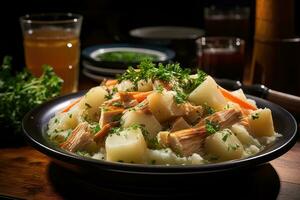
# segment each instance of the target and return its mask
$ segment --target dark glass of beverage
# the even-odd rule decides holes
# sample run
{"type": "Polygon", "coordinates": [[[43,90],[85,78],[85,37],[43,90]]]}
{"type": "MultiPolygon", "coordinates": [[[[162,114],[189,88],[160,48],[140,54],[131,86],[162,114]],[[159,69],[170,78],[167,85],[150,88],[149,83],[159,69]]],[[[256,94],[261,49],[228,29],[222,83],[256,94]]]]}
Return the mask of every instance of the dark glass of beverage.
{"type": "Polygon", "coordinates": [[[250,9],[247,7],[239,7],[221,8],[217,8],[213,6],[204,9],[205,30],[207,36],[221,36],[219,35],[226,36],[239,37],[245,40],[249,39],[249,23],[250,9]]]}
{"type": "Polygon", "coordinates": [[[226,78],[236,80],[243,80],[243,76],[245,48],[245,41],[239,38],[227,37],[201,37],[196,41],[198,48],[197,54],[198,58],[198,65],[200,69],[201,69],[210,75],[217,78],[226,78]]]}

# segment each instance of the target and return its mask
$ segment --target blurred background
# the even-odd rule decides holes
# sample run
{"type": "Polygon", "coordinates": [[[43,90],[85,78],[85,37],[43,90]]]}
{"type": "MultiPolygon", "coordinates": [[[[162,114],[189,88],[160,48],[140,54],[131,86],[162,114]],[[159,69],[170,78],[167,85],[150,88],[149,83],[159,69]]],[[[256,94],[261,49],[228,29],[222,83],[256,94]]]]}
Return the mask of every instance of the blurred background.
{"type": "MultiPolygon", "coordinates": [[[[75,0],[67,0],[63,1],[59,0],[46,0],[42,1],[28,0],[21,2],[13,0],[6,2],[5,6],[1,7],[0,16],[2,20],[2,27],[0,33],[0,58],[6,55],[11,55],[14,59],[14,66],[21,68],[25,66],[22,34],[19,21],[19,17],[28,13],[67,12],[82,14],[84,18],[81,33],[81,49],[96,44],[104,44],[118,42],[130,42],[129,31],[135,28],[147,26],[180,26],[193,27],[206,30],[206,35],[216,35],[208,30],[209,24],[205,19],[205,15],[204,11],[206,7],[216,6],[222,9],[241,7],[246,7],[249,12],[245,22],[246,28],[235,32],[238,34],[230,36],[239,36],[246,40],[246,49],[245,54],[248,67],[251,65],[251,59],[254,41],[255,14],[256,4],[255,0],[229,0],[225,1],[217,0],[210,0],[199,1],[195,0],[183,1],[161,1],[157,0],[145,1],[128,1],[106,0],[87,0],[83,1],[75,0]]],[[[300,6],[300,2],[295,0],[293,8],[295,14],[293,23],[295,29],[293,35],[300,35],[300,13],[296,12],[300,6]]],[[[225,23],[221,30],[225,30],[218,35],[226,35],[226,30],[230,27],[225,23]]],[[[286,16],[285,12],[291,12],[286,10],[279,15],[286,16]]],[[[267,83],[259,79],[257,82],[267,83]]],[[[291,93],[297,94],[297,92],[293,91],[291,93]]]]}
{"type": "MultiPolygon", "coordinates": [[[[219,0],[209,1],[199,1],[195,0],[183,1],[161,1],[157,0],[145,1],[129,1],[107,0],[87,0],[83,1],[77,0],[43,0],[45,1],[30,0],[22,1],[10,0],[5,3],[5,6],[1,6],[0,16],[2,20],[2,24],[0,34],[0,58],[8,54],[13,56],[15,61],[20,63],[14,66],[24,66],[23,46],[23,42],[21,30],[19,22],[19,17],[28,13],[55,12],[73,12],[83,14],[84,18],[81,36],[81,44],[82,48],[95,44],[110,43],[118,39],[127,35],[128,31],[134,28],[145,26],[172,25],[177,26],[190,26],[200,28],[204,28],[204,8],[212,5],[225,6],[246,6],[250,8],[250,37],[253,36],[254,26],[255,1],[251,0],[239,0],[223,1],[219,0]]],[[[297,14],[295,23],[300,25],[300,13],[294,12],[297,14]]],[[[299,32],[299,25],[296,30],[299,32]]]]}

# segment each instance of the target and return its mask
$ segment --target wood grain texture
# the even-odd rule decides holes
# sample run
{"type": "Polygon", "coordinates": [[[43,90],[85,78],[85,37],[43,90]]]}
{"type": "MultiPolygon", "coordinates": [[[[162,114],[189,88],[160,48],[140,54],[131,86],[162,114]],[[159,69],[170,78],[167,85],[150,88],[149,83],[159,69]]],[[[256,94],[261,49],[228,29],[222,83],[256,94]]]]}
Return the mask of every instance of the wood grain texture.
{"type": "Polygon", "coordinates": [[[47,178],[47,174],[49,162],[49,158],[30,147],[22,147],[22,148],[0,149],[0,194],[9,196],[13,197],[29,199],[61,199],[60,196],[55,193],[55,190],[47,178]]]}
{"type": "MultiPolygon", "coordinates": [[[[53,164],[48,157],[30,147],[22,147],[20,148],[14,148],[0,149],[0,195],[28,199],[64,199],[66,195],[62,190],[63,190],[65,184],[63,174],[53,177],[53,173],[49,173],[49,166],[55,170],[59,168],[53,168],[53,164]],[[59,187],[57,186],[61,183],[63,186],[59,187]],[[56,178],[56,182],[52,180],[56,178]]],[[[299,157],[300,153],[300,142],[298,142],[289,152],[277,159],[271,162],[271,165],[264,167],[260,170],[253,168],[251,176],[255,176],[257,177],[252,179],[246,178],[247,181],[254,182],[248,185],[264,185],[263,181],[267,181],[268,185],[271,181],[267,179],[272,179],[274,175],[268,175],[267,171],[273,168],[275,169],[280,179],[280,187],[278,199],[299,199],[300,195],[300,161],[299,157]],[[258,178],[264,176],[264,178],[258,178]]],[[[249,188],[249,190],[255,191],[259,194],[264,194],[267,188],[253,189],[249,188]]],[[[83,187],[79,185],[72,189],[76,190],[81,190],[83,187]]],[[[268,190],[273,190],[270,186],[268,190]]],[[[67,191],[72,193],[72,190],[67,191]]]]}

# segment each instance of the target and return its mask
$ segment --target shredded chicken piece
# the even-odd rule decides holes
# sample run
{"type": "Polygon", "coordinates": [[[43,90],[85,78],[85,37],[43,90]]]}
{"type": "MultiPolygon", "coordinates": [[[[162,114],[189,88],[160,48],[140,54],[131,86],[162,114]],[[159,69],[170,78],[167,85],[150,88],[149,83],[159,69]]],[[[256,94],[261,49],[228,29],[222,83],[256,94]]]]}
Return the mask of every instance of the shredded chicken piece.
{"type": "Polygon", "coordinates": [[[106,108],[102,109],[100,118],[99,123],[99,124],[102,129],[105,125],[110,123],[114,121],[118,121],[118,116],[119,116],[123,113],[124,109],[125,108],[115,107],[108,107],[110,108],[106,108]]]}
{"type": "Polygon", "coordinates": [[[152,113],[149,107],[149,103],[147,99],[146,99],[140,103],[136,106],[137,110],[142,112],[146,114],[152,114],[152,113]]]}
{"type": "Polygon", "coordinates": [[[137,105],[138,105],[138,101],[134,98],[132,94],[125,92],[119,92],[120,97],[120,101],[123,102],[124,107],[127,108],[133,107],[137,105]]]}
{"type": "Polygon", "coordinates": [[[183,106],[183,110],[184,108],[185,115],[183,116],[185,120],[191,124],[195,123],[196,122],[201,118],[203,114],[203,110],[202,106],[195,106],[190,103],[186,102],[188,103],[182,104],[183,106]]]}
{"type": "Polygon", "coordinates": [[[217,122],[219,125],[221,130],[222,129],[227,128],[240,121],[242,116],[242,114],[240,110],[237,110],[233,108],[231,109],[225,110],[217,112],[203,119],[198,123],[194,126],[196,127],[200,127],[204,125],[208,119],[210,121],[217,122]]]}
{"type": "Polygon", "coordinates": [[[71,134],[65,142],[61,144],[61,148],[62,148],[68,151],[75,152],[83,149],[88,145],[94,142],[93,137],[93,136],[90,132],[89,127],[87,122],[83,122],[83,123],[78,124],[78,126],[73,130],[71,134]]]}
{"type": "Polygon", "coordinates": [[[124,108],[128,108],[133,107],[137,105],[138,105],[138,101],[134,98],[132,93],[124,92],[118,92],[118,94],[119,96],[110,100],[104,102],[105,107],[106,106],[110,106],[117,102],[121,103],[124,108]]]}
{"type": "Polygon", "coordinates": [[[194,153],[200,153],[203,145],[202,144],[204,139],[206,135],[206,131],[204,125],[203,127],[193,128],[186,129],[174,132],[169,134],[168,139],[168,143],[171,148],[173,151],[178,153],[183,156],[189,156],[193,154],[194,153]]]}
{"type": "Polygon", "coordinates": [[[215,113],[201,120],[197,125],[192,128],[182,130],[173,132],[168,134],[167,139],[161,140],[164,146],[168,146],[174,151],[184,156],[189,156],[193,154],[193,153],[197,153],[201,152],[201,151],[205,137],[208,136],[206,128],[206,122],[207,120],[215,122],[219,125],[220,130],[227,128],[240,121],[242,115],[240,111],[234,109],[230,109],[215,113]]]}

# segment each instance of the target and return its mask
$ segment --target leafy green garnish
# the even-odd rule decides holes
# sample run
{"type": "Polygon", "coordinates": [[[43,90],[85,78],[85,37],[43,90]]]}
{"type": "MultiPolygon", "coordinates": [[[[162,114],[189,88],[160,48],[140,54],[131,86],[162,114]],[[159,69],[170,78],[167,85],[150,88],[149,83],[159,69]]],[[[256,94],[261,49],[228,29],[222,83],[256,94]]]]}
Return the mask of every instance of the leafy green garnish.
{"type": "Polygon", "coordinates": [[[233,144],[229,144],[227,148],[227,151],[231,151],[230,150],[236,151],[240,146],[237,144],[231,145],[233,144]]]}
{"type": "Polygon", "coordinates": [[[88,152],[84,151],[76,151],[76,154],[84,157],[91,157],[91,156],[88,152]]]}
{"type": "Polygon", "coordinates": [[[206,132],[210,135],[215,133],[220,130],[220,125],[216,122],[208,120],[206,120],[205,129],[206,127],[206,132]]]}
{"type": "MultiPolygon", "coordinates": [[[[139,81],[143,80],[146,81],[150,81],[159,80],[169,84],[172,88],[177,94],[174,98],[177,103],[181,103],[185,102],[189,94],[205,80],[206,75],[203,71],[199,70],[198,71],[195,77],[190,77],[191,70],[187,68],[181,68],[178,63],[172,64],[168,64],[164,65],[160,63],[157,65],[148,60],[143,60],[140,64],[137,69],[129,67],[124,74],[118,77],[118,81],[120,82],[124,80],[129,80],[137,87],[139,81]]],[[[155,88],[160,92],[160,89],[155,88]]]]}
{"type": "Polygon", "coordinates": [[[2,66],[0,68],[0,126],[5,127],[12,130],[16,133],[21,131],[21,121],[24,116],[29,110],[46,101],[50,99],[59,95],[63,81],[63,80],[58,77],[50,66],[46,65],[43,66],[43,73],[39,78],[35,77],[25,69],[25,70],[16,74],[12,73],[12,58],[7,56],[4,58],[2,66]]]}
{"type": "Polygon", "coordinates": [[[162,93],[162,92],[164,88],[163,86],[159,84],[159,85],[155,87],[155,89],[158,93],[162,93]]]}
{"type": "Polygon", "coordinates": [[[206,73],[200,70],[197,70],[197,73],[195,78],[191,78],[187,80],[187,81],[184,85],[183,87],[187,93],[189,93],[193,91],[195,89],[203,82],[204,82],[207,75],[206,73]]]}
{"type": "Polygon", "coordinates": [[[158,59],[158,56],[152,54],[136,52],[124,51],[116,51],[112,52],[109,52],[98,55],[97,58],[101,59],[102,61],[111,62],[121,62],[130,63],[139,62],[145,59],[147,59],[155,61],[158,59]]]}
{"type": "Polygon", "coordinates": [[[92,129],[92,133],[94,133],[94,134],[100,131],[101,129],[99,123],[97,123],[92,129]]]}
{"type": "Polygon", "coordinates": [[[228,138],[231,134],[231,132],[226,129],[226,131],[225,129],[222,133],[222,139],[225,143],[226,142],[228,138]]]}
{"type": "Polygon", "coordinates": [[[118,107],[122,107],[124,105],[119,101],[115,101],[117,102],[113,102],[112,105],[113,106],[118,107]]]}
{"type": "Polygon", "coordinates": [[[176,94],[174,97],[175,102],[178,104],[180,104],[186,102],[188,95],[182,91],[178,90],[177,89],[176,94]]]}
{"type": "Polygon", "coordinates": [[[253,120],[255,120],[259,118],[259,113],[253,113],[255,114],[251,114],[252,121],[253,120]]]}
{"type": "Polygon", "coordinates": [[[204,106],[203,107],[205,115],[210,115],[216,112],[215,111],[212,107],[211,107],[207,105],[207,103],[206,103],[202,105],[204,106]]]}

